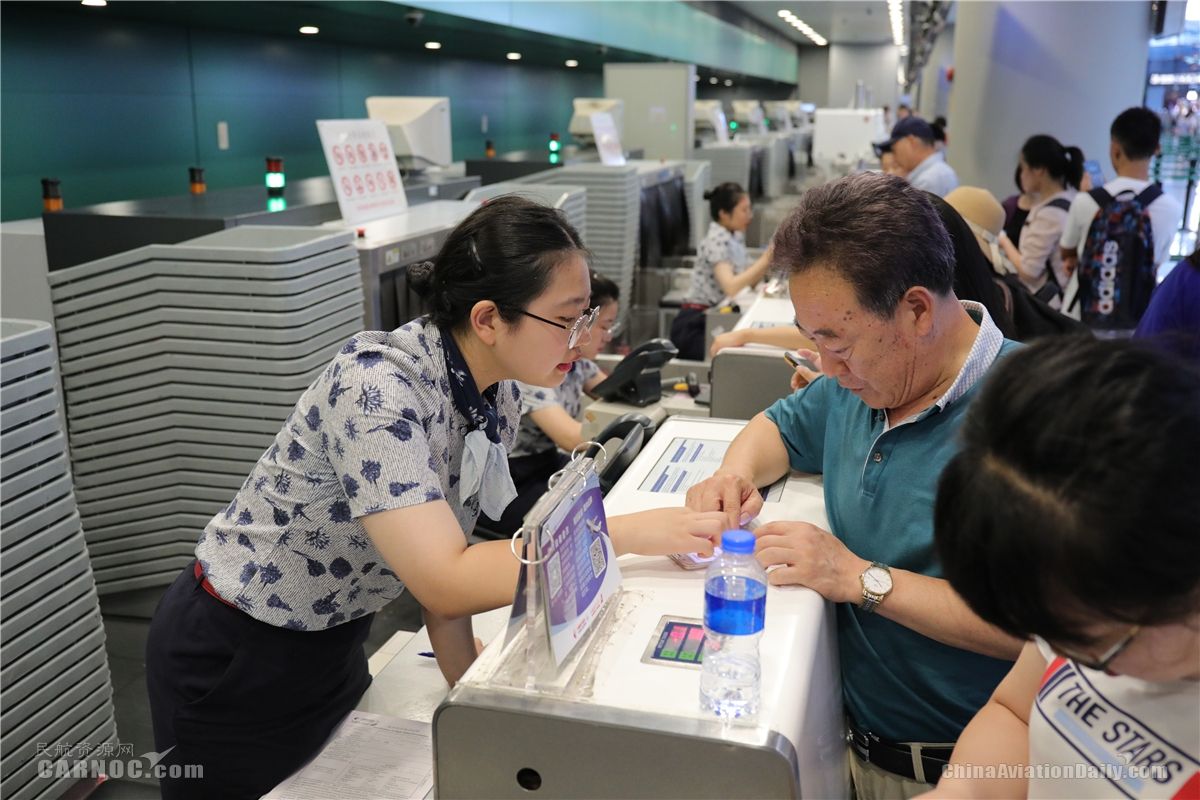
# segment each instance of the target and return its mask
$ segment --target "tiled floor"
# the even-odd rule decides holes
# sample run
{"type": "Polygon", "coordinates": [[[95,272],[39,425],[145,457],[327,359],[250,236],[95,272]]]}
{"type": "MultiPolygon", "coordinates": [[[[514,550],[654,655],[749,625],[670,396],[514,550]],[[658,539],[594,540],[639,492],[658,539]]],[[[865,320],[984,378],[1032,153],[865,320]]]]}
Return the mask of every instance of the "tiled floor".
{"type": "MultiPolygon", "coordinates": [[[[132,744],[132,753],[138,754],[155,751],[145,680],[144,651],[149,622],[159,597],[166,587],[101,597],[101,607],[107,639],[106,645],[112,679],[119,742],[132,744]]],[[[421,627],[420,608],[410,595],[406,593],[376,614],[366,646],[367,653],[377,655],[372,660],[373,665],[386,662],[394,653],[388,642],[396,631],[415,631],[421,627]]],[[[92,800],[158,800],[159,794],[156,781],[108,780],[88,796],[92,800]]]]}

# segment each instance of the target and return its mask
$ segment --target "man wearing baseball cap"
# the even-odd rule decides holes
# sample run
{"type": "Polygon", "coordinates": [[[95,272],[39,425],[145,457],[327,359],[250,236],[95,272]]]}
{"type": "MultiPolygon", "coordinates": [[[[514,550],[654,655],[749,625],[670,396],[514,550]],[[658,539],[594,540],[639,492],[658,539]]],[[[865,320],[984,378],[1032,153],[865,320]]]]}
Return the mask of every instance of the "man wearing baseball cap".
{"type": "Polygon", "coordinates": [[[957,174],[945,161],[943,153],[935,148],[935,133],[929,123],[917,116],[908,116],[898,121],[892,129],[889,139],[874,145],[877,154],[892,153],[898,166],[907,172],[907,180],[915,187],[943,197],[958,186],[957,174]]]}

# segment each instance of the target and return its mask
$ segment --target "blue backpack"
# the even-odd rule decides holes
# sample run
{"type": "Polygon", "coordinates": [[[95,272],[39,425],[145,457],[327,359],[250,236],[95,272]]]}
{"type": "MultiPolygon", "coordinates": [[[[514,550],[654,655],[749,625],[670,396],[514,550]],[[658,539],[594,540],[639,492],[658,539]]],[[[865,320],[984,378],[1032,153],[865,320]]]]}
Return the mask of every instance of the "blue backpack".
{"type": "Polygon", "coordinates": [[[1114,197],[1102,188],[1093,189],[1089,194],[1100,207],[1088,230],[1078,269],[1079,289],[1071,308],[1080,303],[1080,319],[1092,328],[1104,330],[1133,330],[1147,307],[1156,284],[1154,236],[1148,208],[1163,193],[1161,184],[1155,183],[1138,193],[1128,190],[1114,197]]]}

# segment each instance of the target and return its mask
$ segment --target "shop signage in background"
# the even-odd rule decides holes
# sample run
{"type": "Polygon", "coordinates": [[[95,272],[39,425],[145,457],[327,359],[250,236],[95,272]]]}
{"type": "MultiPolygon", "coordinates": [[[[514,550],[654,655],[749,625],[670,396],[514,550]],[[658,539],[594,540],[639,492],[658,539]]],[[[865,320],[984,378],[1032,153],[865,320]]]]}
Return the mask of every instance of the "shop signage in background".
{"type": "Polygon", "coordinates": [[[392,149],[390,138],[383,121],[364,120],[318,120],[316,124],[344,222],[351,226],[394,215],[407,209],[407,198],[392,149]]]}

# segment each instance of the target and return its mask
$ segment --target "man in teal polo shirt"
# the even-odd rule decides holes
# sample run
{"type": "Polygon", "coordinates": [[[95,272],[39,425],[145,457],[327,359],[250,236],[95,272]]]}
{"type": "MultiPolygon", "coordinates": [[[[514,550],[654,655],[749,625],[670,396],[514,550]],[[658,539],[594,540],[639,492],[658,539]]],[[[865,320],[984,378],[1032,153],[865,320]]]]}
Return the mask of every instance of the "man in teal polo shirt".
{"type": "Polygon", "coordinates": [[[774,482],[791,468],[822,475],[831,533],[805,522],[773,522],[757,528],[757,553],[773,584],[800,584],[836,603],[843,688],[850,732],[852,774],[859,799],[909,797],[936,783],[958,735],[1006,673],[1023,644],[978,619],[943,578],[934,550],[932,512],[939,474],[956,450],[956,435],[966,409],[988,368],[1017,344],[1005,340],[981,304],[957,300],[953,292],[954,259],[951,239],[928,198],[899,178],[867,172],[811,189],[774,236],[775,264],[787,270],[797,327],[817,345],[820,373],[811,373],[812,383],[756,416],[733,442],[715,476],[688,491],[689,508],[727,511],[731,528],[744,523],[759,513],[763,500],[756,488],[774,482]]]}

